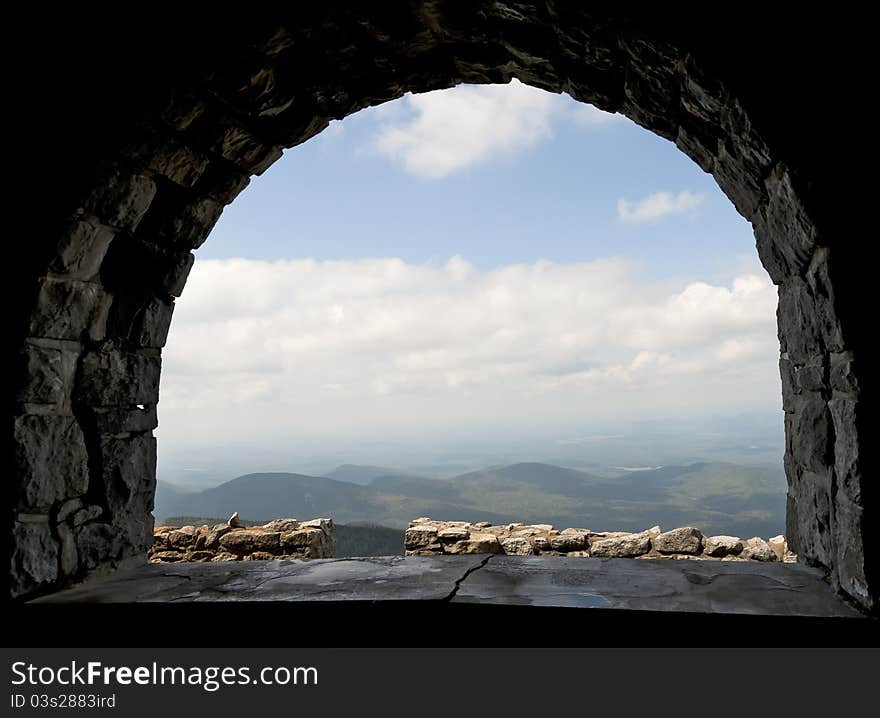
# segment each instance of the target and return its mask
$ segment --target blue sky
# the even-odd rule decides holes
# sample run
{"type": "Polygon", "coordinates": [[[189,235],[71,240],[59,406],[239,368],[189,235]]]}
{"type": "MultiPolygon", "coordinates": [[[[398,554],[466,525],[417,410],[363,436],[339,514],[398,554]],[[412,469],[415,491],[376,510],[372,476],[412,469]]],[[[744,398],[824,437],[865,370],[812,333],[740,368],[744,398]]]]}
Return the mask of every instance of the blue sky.
{"type": "Polygon", "coordinates": [[[711,178],[670,143],[617,116],[515,82],[505,86],[465,87],[403,98],[349,117],[283,157],[228,207],[198,255],[186,289],[177,304],[163,363],[159,446],[219,446],[232,441],[263,445],[336,446],[356,438],[423,444],[492,433],[494,437],[541,433],[567,447],[573,437],[604,435],[612,422],[689,418],[720,412],[778,411],[780,401],[775,324],[776,291],[758,262],[752,232],[711,178]]]}
{"type": "Polygon", "coordinates": [[[712,279],[729,276],[754,254],[751,228],[707,174],[669,142],[618,115],[610,121],[580,122],[576,111],[584,106],[565,95],[555,98],[549,133],[510,151],[502,151],[441,178],[410,173],[375,148],[375,138],[384,126],[409,115],[383,107],[367,109],[337,123],[305,144],[291,149],[226,210],[199,257],[208,258],[245,257],[268,260],[293,257],[340,259],[394,256],[415,264],[461,255],[481,269],[542,259],[563,263],[624,255],[644,261],[653,275],[712,279]],[[633,225],[621,221],[616,207],[620,198],[636,200],[664,191],[676,194],[684,190],[704,196],[698,207],[692,212],[633,225]]]}

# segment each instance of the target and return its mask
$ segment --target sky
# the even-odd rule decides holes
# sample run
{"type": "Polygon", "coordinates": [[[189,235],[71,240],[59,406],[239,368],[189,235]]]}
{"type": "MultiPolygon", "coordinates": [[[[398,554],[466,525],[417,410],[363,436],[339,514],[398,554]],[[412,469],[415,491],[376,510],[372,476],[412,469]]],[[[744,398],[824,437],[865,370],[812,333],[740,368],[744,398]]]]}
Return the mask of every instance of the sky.
{"type": "Polygon", "coordinates": [[[712,179],[672,144],[621,117],[514,81],[509,85],[467,86],[407,97],[348,117],[285,155],[227,207],[198,257],[176,310],[164,356],[159,409],[160,462],[191,447],[289,447],[319,451],[370,440],[410,445],[541,433],[561,443],[630,420],[682,419],[727,412],[778,411],[781,404],[775,317],[777,293],[758,261],[752,231],[712,179]]]}

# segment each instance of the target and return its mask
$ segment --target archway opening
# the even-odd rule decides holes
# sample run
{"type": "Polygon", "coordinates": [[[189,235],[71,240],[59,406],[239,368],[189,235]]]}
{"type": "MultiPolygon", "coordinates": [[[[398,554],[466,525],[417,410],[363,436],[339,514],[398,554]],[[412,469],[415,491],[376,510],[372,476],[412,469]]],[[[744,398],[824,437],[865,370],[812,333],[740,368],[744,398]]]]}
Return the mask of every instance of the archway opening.
{"type": "MultiPolygon", "coordinates": [[[[641,532],[649,527],[698,527],[706,537],[725,535],[733,546],[785,532],[785,498],[775,288],[760,265],[750,228],[709,176],[670,143],[622,117],[515,81],[507,85],[473,85],[402,98],[336,123],[271,167],[225,212],[198,254],[163,354],[156,517],[160,528],[150,556],[156,562],[234,558],[211,527],[237,512],[240,521],[259,525],[279,518],[333,517],[341,556],[404,554],[404,527],[421,515],[447,521],[539,524],[597,532],[641,532]],[[166,526],[191,527],[192,541],[166,526]],[[199,535],[213,536],[207,551],[199,535]]],[[[786,552],[779,541],[779,554],[750,552],[780,561],[786,552]]]]}

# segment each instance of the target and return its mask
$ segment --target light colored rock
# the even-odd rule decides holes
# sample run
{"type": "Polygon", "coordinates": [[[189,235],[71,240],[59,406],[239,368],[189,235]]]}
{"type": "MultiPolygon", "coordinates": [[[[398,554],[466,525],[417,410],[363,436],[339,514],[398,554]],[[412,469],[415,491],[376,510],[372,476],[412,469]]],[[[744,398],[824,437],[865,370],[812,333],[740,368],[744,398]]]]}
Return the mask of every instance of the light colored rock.
{"type": "Polygon", "coordinates": [[[282,519],[276,519],[267,523],[262,526],[263,530],[280,532],[282,533],[296,530],[300,527],[300,523],[296,519],[290,518],[286,518],[282,519]]]}
{"type": "Polygon", "coordinates": [[[230,517],[227,521],[227,526],[230,528],[236,528],[240,527],[239,515],[236,510],[230,517]]]}
{"type": "Polygon", "coordinates": [[[776,561],[777,557],[768,542],[759,537],[753,537],[744,542],[743,556],[752,560],[769,562],[770,561],[776,561]]]}
{"type": "Polygon", "coordinates": [[[468,539],[451,544],[448,553],[467,554],[480,554],[484,553],[497,554],[502,552],[502,547],[496,535],[489,533],[471,533],[468,539]]]}
{"type": "Polygon", "coordinates": [[[518,529],[512,532],[512,537],[522,537],[537,536],[543,533],[541,530],[529,526],[524,528],[518,529]]]}
{"type": "Polygon", "coordinates": [[[699,530],[692,527],[681,527],[653,536],[651,540],[654,548],[661,553],[668,554],[688,554],[695,555],[702,552],[702,534],[699,530]]]}
{"type": "Polygon", "coordinates": [[[421,524],[405,529],[404,542],[406,550],[417,550],[422,549],[436,542],[438,538],[438,530],[434,527],[421,524]]]}
{"type": "Polygon", "coordinates": [[[553,530],[553,526],[548,524],[535,524],[531,527],[540,531],[548,532],[553,530]]]}
{"type": "Polygon", "coordinates": [[[481,522],[477,522],[473,524],[474,528],[482,529],[485,528],[492,526],[491,522],[482,521],[481,522]]]}
{"type": "Polygon", "coordinates": [[[318,528],[327,533],[333,532],[334,526],[332,519],[324,517],[325,518],[318,518],[300,522],[300,527],[311,527],[318,528]]]}
{"type": "Polygon", "coordinates": [[[224,524],[219,524],[214,526],[205,538],[205,548],[211,550],[216,549],[219,545],[220,538],[227,533],[234,530],[224,524]]]}
{"type": "Polygon", "coordinates": [[[439,530],[437,533],[437,537],[442,543],[466,540],[469,536],[468,530],[462,527],[449,527],[439,530]]]}
{"type": "Polygon", "coordinates": [[[532,544],[527,538],[521,537],[512,537],[501,540],[501,545],[504,553],[510,555],[532,555],[534,551],[532,544]]]}
{"type": "Polygon", "coordinates": [[[565,552],[586,550],[587,546],[587,533],[577,533],[575,534],[562,534],[551,536],[549,540],[551,549],[556,551],[565,552]]]}
{"type": "Polygon", "coordinates": [[[270,553],[280,553],[280,532],[265,532],[260,529],[238,529],[231,531],[220,538],[220,545],[225,551],[243,556],[258,551],[264,551],[270,553]]]}
{"type": "Polygon", "coordinates": [[[743,549],[743,545],[738,537],[723,535],[718,535],[705,538],[704,543],[704,553],[713,557],[724,557],[730,555],[737,555],[741,553],[743,549]]]}
{"type": "Polygon", "coordinates": [[[537,535],[532,540],[532,544],[536,552],[541,553],[545,553],[551,550],[551,547],[549,539],[543,536],[537,535]]]}
{"type": "Polygon", "coordinates": [[[651,547],[651,539],[648,533],[639,533],[612,537],[597,540],[591,543],[589,551],[591,556],[598,557],[634,557],[647,553],[651,547]]]}
{"type": "Polygon", "coordinates": [[[585,537],[589,536],[592,532],[588,529],[574,528],[566,528],[559,532],[560,535],[581,535],[585,537]]]}
{"type": "Polygon", "coordinates": [[[779,535],[768,539],[767,542],[779,561],[783,561],[787,551],[787,543],[784,535],[779,535]]]}

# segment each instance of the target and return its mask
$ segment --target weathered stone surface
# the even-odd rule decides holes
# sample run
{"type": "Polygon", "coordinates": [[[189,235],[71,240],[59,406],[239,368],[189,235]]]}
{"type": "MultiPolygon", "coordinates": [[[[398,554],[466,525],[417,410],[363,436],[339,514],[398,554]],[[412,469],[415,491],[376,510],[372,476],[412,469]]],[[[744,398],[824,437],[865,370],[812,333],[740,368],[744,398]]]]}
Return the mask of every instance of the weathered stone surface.
{"type": "Polygon", "coordinates": [[[579,551],[587,549],[587,531],[573,533],[560,533],[560,535],[551,537],[550,544],[552,549],[561,552],[579,551]]]}
{"type": "Polygon", "coordinates": [[[220,545],[220,539],[227,533],[232,530],[230,527],[221,524],[213,527],[206,537],[204,547],[205,549],[216,550],[220,545]]]}
{"type": "Polygon", "coordinates": [[[502,548],[497,536],[491,533],[470,533],[469,538],[465,540],[456,542],[444,550],[451,554],[471,554],[486,553],[493,554],[502,552],[502,548]]]}
{"type": "Polygon", "coordinates": [[[71,416],[43,415],[24,415],[16,418],[14,424],[14,456],[16,476],[19,483],[18,506],[22,508],[48,508],[56,502],[76,497],[85,493],[89,482],[87,453],[82,432],[76,420],[71,416]]]}
{"type": "Polygon", "coordinates": [[[19,379],[16,400],[23,403],[58,404],[63,402],[72,384],[79,352],[75,350],[27,344],[19,355],[19,379]]]}
{"type": "Polygon", "coordinates": [[[13,596],[19,596],[43,587],[55,581],[58,576],[58,565],[59,545],[52,536],[48,523],[22,523],[16,522],[13,529],[14,551],[11,560],[11,574],[13,581],[11,591],[13,596]]]}
{"type": "Polygon", "coordinates": [[[123,350],[110,345],[101,350],[89,352],[84,355],[81,365],[81,378],[75,394],[75,400],[96,407],[111,407],[141,405],[154,405],[158,403],[159,376],[161,367],[161,359],[157,350],[145,349],[137,352],[123,350]]]}
{"type": "Polygon", "coordinates": [[[278,553],[280,549],[280,540],[281,534],[277,532],[265,532],[247,529],[233,531],[220,538],[220,546],[227,551],[240,555],[250,554],[256,551],[266,551],[272,553],[278,553]]]}
{"type": "Polygon", "coordinates": [[[125,542],[122,533],[110,524],[96,522],[83,525],[76,533],[76,540],[81,566],[87,570],[91,570],[104,565],[115,563],[121,559],[126,548],[125,542]]]}
{"type": "Polygon", "coordinates": [[[800,273],[805,269],[816,246],[816,230],[793,184],[789,169],[778,163],[764,181],[769,202],[766,210],[754,227],[758,239],[757,248],[763,264],[774,281],[778,283],[786,277],[800,273]]]}
{"type": "Polygon", "coordinates": [[[653,536],[651,540],[654,548],[661,553],[698,554],[702,552],[702,543],[703,535],[699,530],[691,527],[683,527],[653,536]]]}
{"type": "Polygon", "coordinates": [[[743,556],[758,561],[776,561],[777,557],[770,545],[764,540],[759,537],[754,537],[743,542],[743,556]]]}
{"type": "Polygon", "coordinates": [[[66,227],[58,243],[57,250],[49,266],[49,272],[67,278],[87,281],[96,279],[102,262],[109,246],[116,235],[116,231],[100,224],[84,220],[74,220],[66,227]]]}
{"type": "Polygon", "coordinates": [[[640,533],[602,539],[590,544],[590,555],[596,557],[634,557],[647,553],[651,548],[651,537],[646,533],[640,533]]]}
{"type": "Polygon", "coordinates": [[[92,413],[98,433],[102,435],[116,436],[133,433],[142,433],[151,431],[159,425],[155,405],[131,408],[107,407],[98,408],[92,413]]]}
{"type": "Polygon", "coordinates": [[[508,555],[516,555],[523,556],[533,554],[534,550],[532,544],[527,538],[521,537],[515,537],[511,538],[507,538],[501,541],[502,551],[508,555]]]}
{"type": "Polygon", "coordinates": [[[122,338],[138,347],[162,348],[166,343],[174,308],[174,303],[166,299],[139,293],[116,294],[111,305],[108,318],[108,331],[113,337],[122,338]]]}
{"type": "Polygon", "coordinates": [[[96,283],[67,280],[45,279],[41,284],[36,304],[33,311],[28,331],[30,336],[77,341],[86,336],[94,340],[103,338],[109,306],[109,297],[101,285],[96,283]]]}
{"type": "Polygon", "coordinates": [[[417,524],[408,528],[405,532],[405,549],[411,551],[426,547],[436,542],[438,538],[438,530],[432,525],[417,524]]]}
{"type": "Polygon", "coordinates": [[[84,208],[99,219],[102,224],[120,229],[133,230],[147,211],[156,193],[156,184],[149,176],[116,171],[109,175],[105,179],[85,201],[84,208]]]}
{"type": "Polygon", "coordinates": [[[783,561],[787,553],[787,544],[784,535],[778,535],[767,540],[768,545],[776,556],[777,560],[783,561]]]}
{"type": "Polygon", "coordinates": [[[863,410],[862,402],[850,396],[835,394],[828,403],[833,425],[834,442],[833,446],[834,464],[839,489],[844,493],[848,500],[860,506],[862,502],[862,486],[863,478],[861,466],[861,453],[858,439],[860,422],[864,423],[864,418],[860,416],[863,410]]]}
{"type": "Polygon", "coordinates": [[[743,545],[738,537],[720,535],[714,536],[706,537],[704,543],[704,553],[713,557],[722,557],[730,555],[737,555],[743,551],[743,545]]]}
{"type": "MultiPolygon", "coordinates": [[[[296,519],[289,518],[285,519],[276,519],[263,525],[264,530],[272,531],[285,532],[294,531],[300,528],[300,523],[296,519]]],[[[305,525],[312,525],[310,524],[302,524],[305,525]]]]}
{"type": "Polygon", "coordinates": [[[77,511],[72,515],[71,522],[74,527],[78,527],[88,522],[101,517],[104,511],[102,507],[98,505],[91,505],[89,506],[85,506],[77,511]]]}
{"type": "Polygon", "coordinates": [[[468,530],[463,527],[450,527],[448,528],[440,529],[437,533],[437,538],[442,542],[454,542],[464,540],[468,538],[469,534],[468,530]]]}
{"type": "Polygon", "coordinates": [[[597,562],[584,558],[480,556],[391,557],[284,562],[236,561],[233,555],[227,564],[215,562],[150,565],[90,581],[60,593],[37,599],[35,603],[97,603],[243,601],[288,601],[293,602],[354,600],[361,601],[437,601],[451,597],[453,602],[623,609],[753,615],[841,617],[870,622],[834,594],[820,570],[803,565],[738,561],[636,561],[610,559],[597,562]]]}

